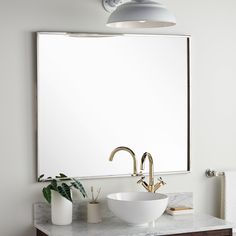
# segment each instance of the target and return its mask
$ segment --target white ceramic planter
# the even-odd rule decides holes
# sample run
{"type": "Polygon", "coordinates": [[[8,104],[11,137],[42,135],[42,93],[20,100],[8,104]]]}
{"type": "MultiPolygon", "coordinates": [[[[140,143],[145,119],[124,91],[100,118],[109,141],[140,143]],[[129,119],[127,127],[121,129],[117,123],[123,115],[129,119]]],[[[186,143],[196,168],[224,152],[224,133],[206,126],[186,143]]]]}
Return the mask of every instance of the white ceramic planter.
{"type": "Polygon", "coordinates": [[[53,224],[58,225],[68,225],[72,223],[72,214],[73,206],[72,202],[61,196],[58,192],[54,191],[50,191],[52,192],[51,205],[51,219],[53,224]]]}
{"type": "Polygon", "coordinates": [[[96,202],[98,203],[88,203],[87,206],[87,222],[90,223],[98,223],[102,221],[101,216],[101,210],[100,203],[96,202]]]}

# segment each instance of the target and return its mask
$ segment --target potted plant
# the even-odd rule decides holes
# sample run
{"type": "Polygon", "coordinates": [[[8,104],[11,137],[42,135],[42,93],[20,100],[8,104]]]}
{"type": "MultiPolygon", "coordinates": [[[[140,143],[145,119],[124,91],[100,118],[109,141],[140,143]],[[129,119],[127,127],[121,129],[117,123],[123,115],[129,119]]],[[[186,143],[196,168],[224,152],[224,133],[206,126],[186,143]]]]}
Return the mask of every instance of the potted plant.
{"type": "Polygon", "coordinates": [[[40,175],[38,179],[39,182],[48,181],[50,182],[48,186],[47,186],[42,189],[43,195],[46,200],[50,205],[51,203],[51,215],[52,223],[58,225],[67,225],[72,223],[72,211],[73,207],[72,192],[73,187],[74,189],[79,190],[83,197],[87,196],[86,192],[82,184],[75,178],[70,178],[65,175],[61,173],[57,176],[55,178],[49,177],[45,180],[42,180],[44,176],[45,175],[40,175]]]}

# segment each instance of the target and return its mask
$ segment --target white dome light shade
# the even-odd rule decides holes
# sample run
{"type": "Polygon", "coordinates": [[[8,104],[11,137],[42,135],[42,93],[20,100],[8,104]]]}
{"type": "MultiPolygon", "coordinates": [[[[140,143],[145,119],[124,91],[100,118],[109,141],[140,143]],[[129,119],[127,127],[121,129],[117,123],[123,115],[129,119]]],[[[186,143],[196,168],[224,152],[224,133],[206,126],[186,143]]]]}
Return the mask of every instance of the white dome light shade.
{"type": "Polygon", "coordinates": [[[172,26],[176,24],[176,20],[174,16],[162,5],[156,2],[148,0],[135,0],[122,4],[117,7],[111,14],[106,25],[110,27],[121,28],[146,28],[161,27],[165,27],[172,26]]]}

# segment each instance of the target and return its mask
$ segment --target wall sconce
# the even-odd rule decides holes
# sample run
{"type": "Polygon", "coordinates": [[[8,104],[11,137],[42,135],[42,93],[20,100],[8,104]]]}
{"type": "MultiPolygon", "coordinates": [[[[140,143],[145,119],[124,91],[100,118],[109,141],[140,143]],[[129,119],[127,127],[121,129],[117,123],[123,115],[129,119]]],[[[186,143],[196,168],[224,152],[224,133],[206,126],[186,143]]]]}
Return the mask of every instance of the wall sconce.
{"type": "Polygon", "coordinates": [[[111,27],[120,28],[145,28],[162,27],[166,27],[175,25],[176,21],[175,16],[170,13],[166,7],[161,4],[151,0],[102,0],[105,11],[112,12],[107,22],[107,26],[111,27]]]}

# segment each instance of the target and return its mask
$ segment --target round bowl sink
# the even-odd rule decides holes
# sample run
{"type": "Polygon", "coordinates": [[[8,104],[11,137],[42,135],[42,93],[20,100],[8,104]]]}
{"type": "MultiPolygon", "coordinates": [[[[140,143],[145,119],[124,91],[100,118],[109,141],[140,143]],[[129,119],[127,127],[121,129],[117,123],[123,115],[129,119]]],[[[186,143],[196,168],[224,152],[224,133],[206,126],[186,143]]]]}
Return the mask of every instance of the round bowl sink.
{"type": "Polygon", "coordinates": [[[144,224],[152,221],[160,217],[164,212],[167,206],[168,202],[168,196],[163,194],[158,193],[142,192],[122,192],[118,193],[112,193],[107,196],[108,204],[109,209],[118,217],[124,221],[131,224],[144,224]]]}

